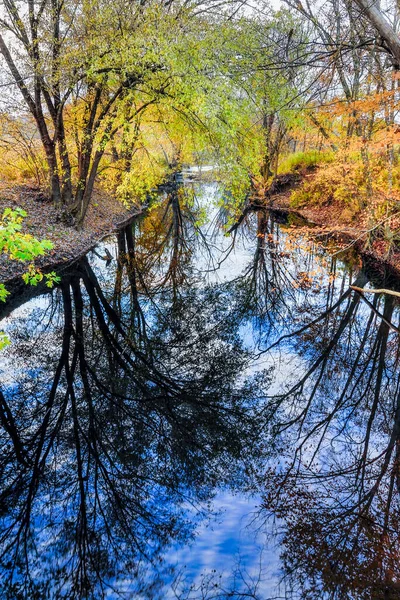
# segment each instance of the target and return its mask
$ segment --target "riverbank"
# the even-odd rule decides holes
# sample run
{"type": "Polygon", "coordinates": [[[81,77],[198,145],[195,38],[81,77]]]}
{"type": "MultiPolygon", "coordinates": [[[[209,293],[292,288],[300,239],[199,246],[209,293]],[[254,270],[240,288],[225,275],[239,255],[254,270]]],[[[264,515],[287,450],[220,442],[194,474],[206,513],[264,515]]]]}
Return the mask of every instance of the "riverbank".
{"type": "MultiPolygon", "coordinates": [[[[55,247],[45,256],[36,259],[35,264],[42,270],[64,269],[72,262],[85,254],[102,239],[129,222],[142,213],[143,209],[137,207],[127,210],[122,203],[111,196],[99,190],[95,191],[93,201],[88,211],[84,229],[78,232],[72,224],[66,223],[62,216],[37,188],[25,185],[0,188],[0,213],[7,207],[24,209],[28,214],[23,224],[23,232],[30,233],[40,239],[49,239],[55,247]]],[[[329,251],[338,254],[344,250],[352,248],[362,257],[375,263],[382,276],[386,273],[400,278],[400,249],[374,232],[373,237],[367,226],[368,214],[360,215],[356,223],[344,223],[340,206],[334,204],[293,208],[291,204],[292,194],[308,179],[314,177],[315,169],[298,173],[281,175],[275,180],[263,199],[259,197],[255,204],[250,204],[230,231],[234,231],[250,211],[266,208],[288,220],[297,231],[310,235],[323,246],[329,246],[329,251]]],[[[12,287],[22,285],[21,275],[26,271],[26,263],[10,260],[5,255],[0,257],[0,281],[12,287]]]]}
{"type": "MultiPolygon", "coordinates": [[[[85,221],[84,228],[78,232],[72,224],[66,223],[60,211],[55,208],[46,198],[39,189],[26,185],[12,187],[0,187],[0,209],[1,215],[6,207],[14,208],[21,207],[26,211],[28,216],[24,219],[22,232],[31,234],[37,238],[50,240],[54,247],[48,254],[35,260],[35,264],[41,269],[47,270],[55,268],[59,265],[65,265],[83,255],[104,237],[130,221],[136,216],[141,213],[142,209],[137,207],[127,210],[122,203],[111,196],[99,190],[94,192],[94,196],[85,221]]],[[[26,263],[11,260],[3,254],[0,258],[0,281],[6,283],[20,277],[26,270],[26,263]]]]}
{"type": "Polygon", "coordinates": [[[353,247],[360,255],[379,262],[386,268],[400,276],[400,248],[394,237],[394,232],[400,229],[400,214],[387,218],[383,218],[381,222],[371,224],[370,215],[367,208],[349,222],[347,218],[343,218],[344,208],[337,203],[325,204],[321,206],[316,205],[294,208],[291,203],[292,195],[308,179],[312,179],[315,175],[315,170],[280,176],[282,183],[275,181],[266,193],[265,204],[267,208],[288,218],[297,216],[304,220],[304,224],[296,223],[296,228],[312,231],[312,235],[323,243],[335,241],[337,252],[353,247]]]}

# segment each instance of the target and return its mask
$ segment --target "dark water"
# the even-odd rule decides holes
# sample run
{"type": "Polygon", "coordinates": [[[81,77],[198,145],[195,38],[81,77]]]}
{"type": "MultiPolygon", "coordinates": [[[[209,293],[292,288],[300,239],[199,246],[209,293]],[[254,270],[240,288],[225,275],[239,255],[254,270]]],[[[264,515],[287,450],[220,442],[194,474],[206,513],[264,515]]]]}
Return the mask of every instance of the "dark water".
{"type": "Polygon", "coordinates": [[[62,285],[52,291],[30,289],[8,301],[1,327],[10,335],[13,344],[1,354],[0,433],[0,597],[9,599],[86,598],[165,599],[292,598],[400,598],[399,563],[400,434],[399,311],[393,297],[367,294],[370,304],[348,286],[396,286],[384,279],[384,274],[352,253],[341,259],[289,223],[278,224],[270,214],[259,212],[250,216],[231,237],[223,234],[224,211],[215,208],[219,190],[211,184],[195,184],[194,190],[187,188],[163,198],[156,209],[61,273],[62,285]]]}

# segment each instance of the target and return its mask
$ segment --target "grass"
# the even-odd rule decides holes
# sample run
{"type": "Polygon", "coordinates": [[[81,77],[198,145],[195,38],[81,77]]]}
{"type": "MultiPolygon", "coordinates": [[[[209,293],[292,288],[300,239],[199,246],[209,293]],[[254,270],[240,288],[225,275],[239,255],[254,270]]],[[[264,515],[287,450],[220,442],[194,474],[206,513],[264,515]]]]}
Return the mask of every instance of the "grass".
{"type": "Polygon", "coordinates": [[[312,150],[304,152],[296,152],[288,155],[279,163],[278,174],[295,172],[304,169],[308,169],[324,163],[331,163],[334,159],[334,153],[331,151],[323,151],[312,150]]]}

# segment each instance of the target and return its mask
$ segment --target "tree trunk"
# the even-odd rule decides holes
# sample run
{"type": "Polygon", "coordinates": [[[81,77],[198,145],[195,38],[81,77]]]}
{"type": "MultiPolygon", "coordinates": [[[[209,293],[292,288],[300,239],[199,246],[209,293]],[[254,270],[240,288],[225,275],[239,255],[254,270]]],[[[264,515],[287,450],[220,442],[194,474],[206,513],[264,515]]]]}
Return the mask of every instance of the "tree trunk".
{"type": "Polygon", "coordinates": [[[59,154],[62,168],[62,182],[61,195],[63,204],[71,207],[73,199],[71,167],[65,136],[65,130],[62,115],[61,113],[59,120],[57,131],[57,137],[59,154]]]}
{"type": "Polygon", "coordinates": [[[95,154],[89,176],[87,179],[86,184],[83,190],[78,190],[81,192],[78,197],[78,205],[76,205],[77,213],[77,224],[78,228],[82,227],[89,206],[100,161],[103,155],[104,150],[97,150],[95,154]]]}
{"type": "Polygon", "coordinates": [[[265,183],[273,174],[271,167],[272,165],[271,146],[271,136],[275,115],[272,113],[265,113],[263,117],[263,123],[265,146],[265,153],[262,166],[261,165],[260,172],[262,177],[265,183]]]}
{"type": "Polygon", "coordinates": [[[44,144],[47,162],[49,169],[49,178],[51,197],[57,208],[61,208],[61,190],[56,157],[55,148],[53,144],[44,144]]]}
{"type": "Polygon", "coordinates": [[[393,58],[393,65],[397,71],[400,67],[400,39],[393,27],[387,20],[383,13],[380,10],[376,2],[371,2],[371,0],[354,0],[363,13],[385,41],[393,58]]]}

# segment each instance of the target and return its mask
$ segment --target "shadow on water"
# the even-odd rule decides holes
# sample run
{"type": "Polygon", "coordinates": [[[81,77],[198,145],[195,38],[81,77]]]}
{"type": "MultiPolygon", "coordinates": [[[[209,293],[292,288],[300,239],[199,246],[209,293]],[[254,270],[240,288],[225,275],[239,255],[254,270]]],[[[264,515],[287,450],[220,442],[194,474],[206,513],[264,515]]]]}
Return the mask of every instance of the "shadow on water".
{"type": "Polygon", "coordinates": [[[368,303],[348,286],[367,287],[372,274],[357,260],[340,261],[327,253],[314,241],[287,229],[262,210],[248,217],[235,232],[234,243],[209,225],[219,220],[211,215],[207,224],[195,198],[178,189],[166,196],[150,214],[122,232],[107,246],[115,258],[103,262],[101,247],[65,271],[59,288],[19,306],[18,298],[10,299],[10,316],[3,322],[13,341],[2,357],[0,403],[0,591],[3,598],[177,598],[181,600],[225,598],[400,598],[398,557],[400,466],[399,310],[391,296],[374,296],[368,303]],[[247,498],[253,528],[263,540],[246,546],[247,557],[239,554],[222,575],[211,562],[206,570],[194,568],[199,532],[209,531],[210,542],[239,498],[247,498]],[[222,495],[230,501],[219,516],[216,500],[222,495]],[[190,564],[191,579],[181,574],[185,564],[190,564]],[[278,562],[269,566],[272,548],[278,562]],[[175,560],[185,552],[185,563],[175,560]]]}

